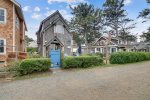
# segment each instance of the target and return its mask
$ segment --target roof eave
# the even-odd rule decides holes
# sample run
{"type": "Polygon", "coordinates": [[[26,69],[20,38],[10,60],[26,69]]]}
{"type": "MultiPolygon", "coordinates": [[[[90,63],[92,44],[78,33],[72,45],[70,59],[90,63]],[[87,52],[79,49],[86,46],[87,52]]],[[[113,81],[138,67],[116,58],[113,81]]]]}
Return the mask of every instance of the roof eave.
{"type": "Polygon", "coordinates": [[[28,31],[27,27],[24,16],[21,6],[16,0],[10,0],[15,6],[18,12],[19,10],[19,13],[17,13],[22,15],[20,15],[23,21],[25,26],[25,30],[28,31]]]}

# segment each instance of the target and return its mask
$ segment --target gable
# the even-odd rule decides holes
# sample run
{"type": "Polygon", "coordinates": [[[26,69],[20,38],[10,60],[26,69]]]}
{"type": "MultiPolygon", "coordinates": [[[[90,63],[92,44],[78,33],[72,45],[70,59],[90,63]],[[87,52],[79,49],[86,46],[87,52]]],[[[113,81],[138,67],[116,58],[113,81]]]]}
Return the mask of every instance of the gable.
{"type": "MultiPolygon", "coordinates": [[[[104,37],[100,37],[94,44],[94,46],[103,46],[107,45],[107,42],[108,44],[108,39],[104,37]]],[[[112,41],[110,41],[110,43],[108,45],[115,45],[117,44],[112,41]]]]}
{"type": "Polygon", "coordinates": [[[63,47],[64,46],[62,42],[55,36],[54,38],[49,41],[46,45],[53,44],[54,42],[54,44],[58,43],[59,44],[63,47]]]}
{"type": "Polygon", "coordinates": [[[44,29],[51,25],[55,25],[58,21],[62,21],[60,22],[64,24],[63,25],[67,28],[69,28],[69,27],[66,21],[59,12],[60,11],[57,11],[55,12],[41,22],[41,24],[39,30],[40,31],[44,25],[44,28],[42,29],[44,29]]]}

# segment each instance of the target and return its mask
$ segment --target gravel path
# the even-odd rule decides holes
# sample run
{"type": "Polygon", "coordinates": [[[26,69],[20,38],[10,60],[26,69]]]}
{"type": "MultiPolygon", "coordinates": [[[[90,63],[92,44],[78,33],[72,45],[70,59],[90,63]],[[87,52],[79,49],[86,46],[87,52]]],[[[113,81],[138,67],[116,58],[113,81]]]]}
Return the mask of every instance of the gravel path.
{"type": "Polygon", "coordinates": [[[141,63],[125,65],[120,65],[115,67],[99,68],[88,69],[84,70],[68,71],[63,71],[57,72],[51,76],[47,77],[17,81],[12,82],[8,83],[0,83],[0,100],[150,100],[150,62],[143,62],[141,63]]]}

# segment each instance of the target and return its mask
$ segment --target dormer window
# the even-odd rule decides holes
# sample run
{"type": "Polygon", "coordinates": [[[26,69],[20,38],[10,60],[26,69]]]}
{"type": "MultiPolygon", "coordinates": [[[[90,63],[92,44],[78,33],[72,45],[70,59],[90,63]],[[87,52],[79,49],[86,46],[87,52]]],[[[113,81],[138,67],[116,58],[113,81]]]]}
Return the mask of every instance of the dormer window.
{"type": "Polygon", "coordinates": [[[2,8],[0,8],[0,23],[5,23],[6,21],[6,9],[2,8]]]}

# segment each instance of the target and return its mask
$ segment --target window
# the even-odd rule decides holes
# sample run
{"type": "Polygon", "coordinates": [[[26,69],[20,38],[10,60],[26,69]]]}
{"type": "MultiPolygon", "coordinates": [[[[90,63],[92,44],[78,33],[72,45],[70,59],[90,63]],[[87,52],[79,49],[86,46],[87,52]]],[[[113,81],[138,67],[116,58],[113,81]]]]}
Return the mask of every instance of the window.
{"type": "Polygon", "coordinates": [[[117,48],[112,48],[112,52],[111,50],[112,53],[117,52],[116,49],[117,48]]]}
{"type": "Polygon", "coordinates": [[[4,54],[5,52],[5,40],[4,39],[0,39],[0,54],[4,54]]]}
{"type": "Polygon", "coordinates": [[[96,50],[100,52],[102,50],[100,48],[96,48],[98,49],[96,50]]]}
{"type": "Polygon", "coordinates": [[[64,29],[63,25],[56,25],[54,28],[54,32],[57,33],[64,34],[64,29]]]}
{"type": "Polygon", "coordinates": [[[0,8],[0,23],[2,23],[6,22],[6,10],[2,8],[0,8]]]}
{"type": "Polygon", "coordinates": [[[19,23],[20,25],[19,20],[19,19],[16,15],[16,27],[19,28],[19,23]]]}

